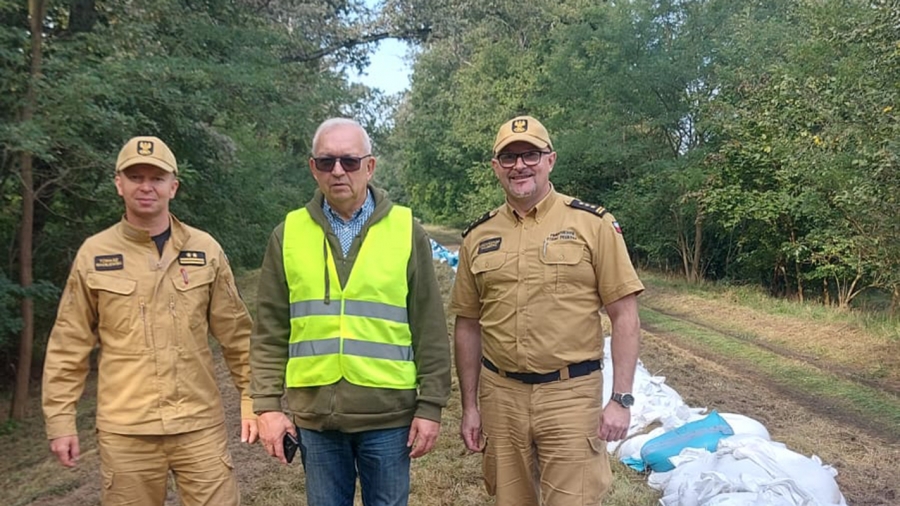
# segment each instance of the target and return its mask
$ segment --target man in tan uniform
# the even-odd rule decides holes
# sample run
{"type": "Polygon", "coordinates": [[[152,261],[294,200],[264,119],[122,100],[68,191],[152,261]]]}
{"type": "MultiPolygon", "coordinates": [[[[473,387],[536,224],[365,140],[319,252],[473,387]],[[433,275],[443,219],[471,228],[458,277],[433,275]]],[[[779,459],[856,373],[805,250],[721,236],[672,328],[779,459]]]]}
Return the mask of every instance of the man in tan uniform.
{"type": "Polygon", "coordinates": [[[630,261],[619,225],[605,209],[557,193],[548,179],[557,157],[546,129],[531,116],[519,116],[501,126],[494,145],[493,171],[506,192],[507,203],[472,223],[465,232],[450,310],[456,314],[455,345],[463,408],[461,435],[468,450],[483,451],[484,484],[499,506],[577,506],[601,504],[612,480],[605,443],[624,438],[630,423],[631,390],[640,344],[636,296],[644,289],[630,261]],[[612,321],[613,402],[601,407],[603,334],[600,313],[603,306],[612,321]]]}
{"type": "Polygon", "coordinates": [[[50,446],[62,466],[75,467],[80,451],[76,425],[76,403],[84,390],[92,348],[100,346],[97,398],[97,435],[101,464],[103,505],[161,506],[165,501],[168,472],[173,472],[183,505],[239,505],[240,499],[227,441],[223,408],[208,340],[210,332],[219,342],[234,382],[241,394],[241,440],[252,444],[257,438],[257,427],[249,392],[249,340],[252,322],[235,286],[233,275],[222,248],[209,234],[183,224],[168,212],[178,187],[176,159],[164,142],[155,137],[134,137],[121,149],[116,164],[115,185],[126,206],[123,220],[86,240],[77,254],[63,294],[48,345],[43,376],[43,407],[50,446]]]}

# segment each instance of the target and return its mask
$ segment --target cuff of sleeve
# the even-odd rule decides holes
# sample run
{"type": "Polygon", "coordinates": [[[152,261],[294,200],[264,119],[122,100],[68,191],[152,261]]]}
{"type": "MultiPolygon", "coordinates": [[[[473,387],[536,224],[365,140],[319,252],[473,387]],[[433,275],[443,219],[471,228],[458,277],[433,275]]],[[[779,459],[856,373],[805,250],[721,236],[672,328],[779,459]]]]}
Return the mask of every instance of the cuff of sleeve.
{"type": "Polygon", "coordinates": [[[256,419],[256,415],[254,412],[254,400],[248,397],[241,399],[241,419],[256,419]]]}
{"type": "Polygon", "coordinates": [[[643,292],[644,287],[640,280],[636,279],[623,284],[603,296],[601,295],[604,305],[612,303],[622,298],[632,294],[639,295],[643,292]]]}
{"type": "Polygon", "coordinates": [[[48,439],[52,440],[60,437],[67,436],[77,435],[76,423],[74,414],[55,417],[46,421],[46,430],[48,439]]]}
{"type": "Polygon", "coordinates": [[[476,307],[467,307],[456,305],[451,303],[448,308],[448,312],[459,317],[474,319],[480,319],[480,308],[476,307]]]}
{"type": "Polygon", "coordinates": [[[441,414],[442,410],[441,406],[427,402],[419,401],[414,416],[417,418],[421,418],[433,421],[439,423],[441,422],[441,414]]]}
{"type": "Polygon", "coordinates": [[[281,402],[281,397],[256,397],[252,399],[252,411],[258,415],[264,412],[275,411],[282,411],[281,402]]]}

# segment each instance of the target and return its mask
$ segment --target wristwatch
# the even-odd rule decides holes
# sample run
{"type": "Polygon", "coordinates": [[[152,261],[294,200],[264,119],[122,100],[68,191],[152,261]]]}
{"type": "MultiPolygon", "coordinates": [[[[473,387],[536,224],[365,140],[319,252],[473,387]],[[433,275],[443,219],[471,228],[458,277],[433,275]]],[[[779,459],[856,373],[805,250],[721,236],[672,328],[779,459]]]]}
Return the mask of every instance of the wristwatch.
{"type": "Polygon", "coordinates": [[[634,396],[630,393],[613,393],[611,399],[611,400],[616,402],[626,409],[631,407],[634,403],[634,396]]]}

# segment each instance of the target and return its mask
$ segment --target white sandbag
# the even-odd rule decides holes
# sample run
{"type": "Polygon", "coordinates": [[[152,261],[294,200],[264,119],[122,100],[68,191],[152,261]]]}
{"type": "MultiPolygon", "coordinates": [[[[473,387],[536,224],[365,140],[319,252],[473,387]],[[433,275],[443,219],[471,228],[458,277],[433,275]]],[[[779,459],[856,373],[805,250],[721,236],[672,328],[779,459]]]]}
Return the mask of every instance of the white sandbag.
{"type": "Polygon", "coordinates": [[[774,480],[780,478],[788,478],[813,497],[818,505],[847,505],[834,478],[837,474],[836,470],[829,466],[824,466],[817,456],[809,458],[787,449],[783,444],[775,443],[761,438],[747,437],[734,437],[721,440],[717,453],[730,453],[736,460],[750,460],[766,470],[774,480]]]}
{"type": "MultiPolygon", "coordinates": [[[[755,498],[748,505],[827,506],[846,506],[843,498],[829,478],[822,484],[823,473],[830,476],[830,471],[815,459],[807,459],[788,450],[784,445],[749,436],[729,437],[731,447],[727,446],[724,438],[720,443],[720,447],[714,454],[689,447],[671,459],[676,469],[666,473],[652,473],[648,481],[651,487],[663,491],[660,503],[664,506],[701,506],[732,503],[712,502],[721,496],[738,493],[751,493],[755,498]],[[786,466],[799,466],[799,472],[790,473],[780,467],[782,463],[786,466]],[[839,495],[833,502],[827,495],[836,491],[839,495]],[[806,479],[799,474],[808,474],[806,479]]],[[[746,503],[750,495],[737,496],[746,503]]]]}
{"type": "Polygon", "coordinates": [[[755,492],[759,487],[755,484],[772,480],[765,470],[749,460],[739,461],[729,454],[709,453],[704,454],[694,449],[686,449],[677,457],[672,458],[677,467],[671,471],[665,486],[661,503],[666,506],[699,506],[716,495],[734,492],[755,492]]]}
{"type": "Polygon", "coordinates": [[[735,435],[745,435],[758,437],[767,440],[771,440],[770,434],[765,426],[756,420],[747,416],[733,413],[720,413],[720,416],[725,419],[734,431],[735,435]]]}
{"type": "MultiPolygon", "coordinates": [[[[675,494],[676,496],[679,490],[697,479],[701,473],[713,470],[717,459],[716,455],[704,449],[694,448],[685,448],[679,455],[671,458],[672,463],[676,466],[674,470],[666,472],[652,472],[648,478],[648,484],[656,490],[662,491],[664,496],[675,494]]],[[[665,503],[661,504],[678,504],[676,503],[665,503]]]]}
{"type": "Polygon", "coordinates": [[[664,433],[666,431],[661,426],[647,433],[634,436],[622,442],[618,448],[616,453],[619,460],[634,459],[641,459],[641,449],[646,442],[664,433]]]}
{"type": "Polygon", "coordinates": [[[702,506],[793,506],[790,501],[774,497],[767,497],[763,494],[752,492],[736,492],[734,493],[725,493],[717,496],[704,503],[702,506]]]}

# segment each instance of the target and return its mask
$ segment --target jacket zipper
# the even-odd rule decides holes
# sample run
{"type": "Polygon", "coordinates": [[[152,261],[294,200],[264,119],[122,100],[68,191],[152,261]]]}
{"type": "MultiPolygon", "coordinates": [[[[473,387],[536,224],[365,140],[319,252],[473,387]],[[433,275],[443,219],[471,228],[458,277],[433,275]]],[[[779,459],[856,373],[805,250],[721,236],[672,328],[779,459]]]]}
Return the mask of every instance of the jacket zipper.
{"type": "Polygon", "coordinates": [[[173,342],[170,350],[172,354],[172,367],[174,383],[174,397],[176,400],[180,399],[179,373],[178,368],[181,357],[182,350],[181,335],[181,330],[178,324],[178,316],[175,307],[175,296],[170,294],[169,306],[171,315],[173,320],[173,342]]]}
{"type": "Polygon", "coordinates": [[[174,296],[170,295],[169,307],[170,311],[173,321],[173,337],[175,341],[175,346],[178,347],[181,343],[180,334],[180,330],[178,324],[178,318],[177,313],[175,307],[174,296]]]}
{"type": "Polygon", "coordinates": [[[145,346],[148,348],[152,348],[151,341],[148,334],[145,303],[143,298],[139,298],[139,304],[145,340],[145,346]]]}

